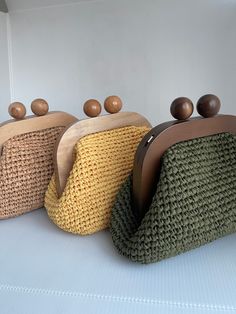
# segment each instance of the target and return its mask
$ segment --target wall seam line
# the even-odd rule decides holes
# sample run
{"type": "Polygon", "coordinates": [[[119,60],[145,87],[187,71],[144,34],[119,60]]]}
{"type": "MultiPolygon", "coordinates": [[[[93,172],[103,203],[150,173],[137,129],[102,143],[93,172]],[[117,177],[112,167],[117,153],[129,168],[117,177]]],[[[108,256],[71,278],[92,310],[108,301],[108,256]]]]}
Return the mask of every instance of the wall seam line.
{"type": "Polygon", "coordinates": [[[14,80],[13,69],[12,52],[12,36],[11,27],[10,16],[8,12],[7,15],[7,35],[8,53],[8,63],[9,75],[10,93],[10,98],[11,102],[13,102],[14,88],[14,80]]]}

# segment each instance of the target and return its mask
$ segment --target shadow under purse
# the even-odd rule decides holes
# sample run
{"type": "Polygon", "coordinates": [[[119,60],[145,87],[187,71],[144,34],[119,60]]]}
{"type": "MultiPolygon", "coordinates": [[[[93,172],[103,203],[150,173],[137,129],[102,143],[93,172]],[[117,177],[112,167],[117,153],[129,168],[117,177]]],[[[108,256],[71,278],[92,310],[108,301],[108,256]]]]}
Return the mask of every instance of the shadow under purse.
{"type": "Polygon", "coordinates": [[[53,165],[52,158],[54,145],[60,132],[67,126],[78,120],[73,116],[63,112],[52,112],[48,113],[48,105],[46,101],[41,99],[37,99],[31,103],[32,112],[37,116],[32,116],[25,118],[26,110],[24,105],[20,103],[14,103],[10,105],[9,110],[10,115],[17,120],[10,120],[4,123],[0,124],[0,219],[4,219],[20,215],[29,211],[43,207],[45,192],[53,172],[53,165]]]}
{"type": "Polygon", "coordinates": [[[82,120],[69,127],[63,134],[57,144],[55,151],[55,173],[50,183],[45,199],[45,206],[49,216],[56,225],[66,231],[82,235],[90,234],[109,227],[111,209],[114,203],[117,192],[123,182],[131,171],[135,152],[138,144],[146,133],[150,130],[150,124],[146,119],[137,113],[123,112],[118,112],[121,108],[122,104],[120,99],[115,96],[109,96],[105,102],[105,109],[112,114],[99,117],[93,117],[101,113],[101,106],[96,100],[91,100],[85,103],[84,110],[89,116],[94,118],[82,120]],[[94,115],[93,108],[96,110],[94,115]]]}
{"type": "Polygon", "coordinates": [[[120,253],[134,261],[144,263],[156,262],[161,260],[184,252],[236,231],[236,116],[224,115],[213,116],[220,110],[220,100],[215,95],[205,95],[199,99],[197,106],[198,112],[206,118],[195,118],[187,120],[193,110],[193,106],[190,100],[181,98],[177,99],[172,103],[171,110],[174,117],[182,120],[164,123],[154,128],[143,138],[136,152],[133,171],[133,176],[129,176],[119,192],[111,216],[111,233],[114,244],[120,253]]]}

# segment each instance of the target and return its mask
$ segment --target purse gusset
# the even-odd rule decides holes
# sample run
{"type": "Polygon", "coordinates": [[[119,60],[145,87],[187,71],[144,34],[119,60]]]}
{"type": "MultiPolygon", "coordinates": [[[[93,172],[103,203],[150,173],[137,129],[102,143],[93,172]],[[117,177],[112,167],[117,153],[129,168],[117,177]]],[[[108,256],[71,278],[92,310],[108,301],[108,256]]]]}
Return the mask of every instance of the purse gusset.
{"type": "Polygon", "coordinates": [[[155,262],[184,252],[236,231],[236,136],[226,133],[186,141],[174,145],[166,151],[162,158],[162,163],[160,177],[155,194],[150,207],[140,223],[136,217],[135,211],[132,207],[132,180],[130,175],[118,193],[111,215],[111,233],[114,244],[120,253],[134,261],[145,263],[155,262]]]}

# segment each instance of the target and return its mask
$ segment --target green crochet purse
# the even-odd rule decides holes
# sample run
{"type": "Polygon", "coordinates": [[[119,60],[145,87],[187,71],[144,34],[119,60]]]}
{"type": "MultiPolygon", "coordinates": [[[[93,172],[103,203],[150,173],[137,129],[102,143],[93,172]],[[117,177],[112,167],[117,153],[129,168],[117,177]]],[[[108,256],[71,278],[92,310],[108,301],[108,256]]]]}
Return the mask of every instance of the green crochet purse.
{"type": "Polygon", "coordinates": [[[132,207],[132,176],[128,177],[119,192],[112,212],[111,223],[111,233],[114,244],[120,253],[134,261],[144,263],[156,262],[161,260],[184,252],[236,231],[236,136],[228,133],[224,133],[216,135],[204,137],[178,143],[169,148],[162,157],[160,176],[152,202],[143,219],[139,222],[132,207]]]}

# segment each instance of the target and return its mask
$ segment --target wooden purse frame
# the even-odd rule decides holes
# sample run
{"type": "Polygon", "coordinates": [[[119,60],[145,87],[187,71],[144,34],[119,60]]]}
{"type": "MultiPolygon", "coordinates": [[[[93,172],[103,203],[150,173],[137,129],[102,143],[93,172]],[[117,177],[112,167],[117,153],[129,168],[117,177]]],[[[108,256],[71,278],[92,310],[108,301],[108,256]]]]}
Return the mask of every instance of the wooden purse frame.
{"type": "Polygon", "coordinates": [[[150,205],[159,179],[161,163],[161,158],[168,148],[177,143],[193,139],[227,132],[232,134],[236,134],[236,116],[228,115],[219,115],[209,118],[203,118],[199,117],[186,120],[177,120],[163,123],[155,127],[145,135],[139,145],[135,155],[133,173],[133,207],[138,217],[142,218],[150,205]]]}
{"type": "Polygon", "coordinates": [[[83,137],[94,133],[101,132],[113,129],[120,128],[128,126],[135,126],[140,127],[142,126],[151,127],[151,126],[147,119],[137,113],[129,112],[118,112],[120,113],[111,114],[88,119],[81,120],[65,129],[65,130],[58,139],[55,147],[54,156],[54,163],[56,186],[58,196],[61,196],[64,190],[68,178],[74,162],[73,157],[73,152],[75,144],[83,137]]]}
{"type": "Polygon", "coordinates": [[[15,136],[23,134],[42,130],[55,127],[66,127],[71,124],[79,120],[68,113],[54,111],[56,112],[50,112],[43,116],[34,116],[36,115],[29,116],[23,119],[19,120],[12,119],[7,121],[0,124],[0,157],[2,153],[2,148],[5,142],[15,136]]]}

